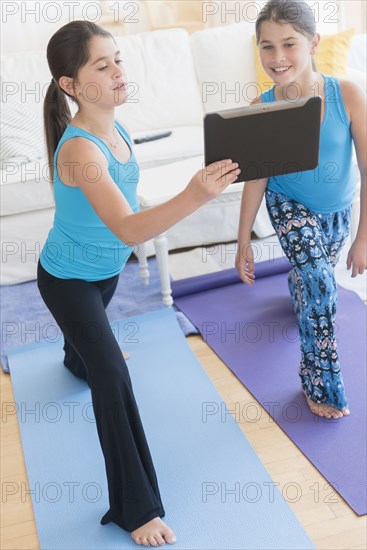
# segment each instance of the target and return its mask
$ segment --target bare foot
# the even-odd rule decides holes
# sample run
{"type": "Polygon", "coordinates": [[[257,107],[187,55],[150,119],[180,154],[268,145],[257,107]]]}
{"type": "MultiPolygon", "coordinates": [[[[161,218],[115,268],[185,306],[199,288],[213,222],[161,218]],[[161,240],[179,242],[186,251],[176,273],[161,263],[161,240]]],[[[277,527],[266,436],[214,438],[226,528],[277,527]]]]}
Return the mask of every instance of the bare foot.
{"type": "Polygon", "coordinates": [[[129,354],[127,352],[123,352],[122,350],[122,354],[125,361],[128,359],[129,359],[129,354]]]}
{"type": "Polygon", "coordinates": [[[340,410],[335,408],[328,404],[322,403],[317,403],[311,400],[303,390],[303,392],[311,411],[315,414],[321,417],[330,418],[339,418],[350,415],[349,409],[342,409],[340,410]]]}
{"type": "Polygon", "coordinates": [[[140,545],[149,546],[153,546],[164,545],[166,542],[170,544],[174,544],[176,542],[176,538],[172,530],[158,517],[156,517],[132,532],[131,531],[131,536],[136,544],[140,545]]]}

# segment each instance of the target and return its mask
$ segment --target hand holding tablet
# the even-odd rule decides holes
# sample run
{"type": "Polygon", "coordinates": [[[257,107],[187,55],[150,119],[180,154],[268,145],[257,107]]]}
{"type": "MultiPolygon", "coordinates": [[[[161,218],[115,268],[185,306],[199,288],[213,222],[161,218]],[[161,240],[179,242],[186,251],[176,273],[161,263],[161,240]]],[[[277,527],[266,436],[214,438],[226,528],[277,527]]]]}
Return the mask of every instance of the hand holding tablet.
{"type": "Polygon", "coordinates": [[[204,120],[205,166],[224,158],[230,158],[239,163],[241,171],[238,181],[248,181],[314,169],[318,166],[320,131],[321,105],[322,101],[320,96],[314,96],[297,99],[258,104],[237,109],[225,110],[207,114],[204,120]]]}

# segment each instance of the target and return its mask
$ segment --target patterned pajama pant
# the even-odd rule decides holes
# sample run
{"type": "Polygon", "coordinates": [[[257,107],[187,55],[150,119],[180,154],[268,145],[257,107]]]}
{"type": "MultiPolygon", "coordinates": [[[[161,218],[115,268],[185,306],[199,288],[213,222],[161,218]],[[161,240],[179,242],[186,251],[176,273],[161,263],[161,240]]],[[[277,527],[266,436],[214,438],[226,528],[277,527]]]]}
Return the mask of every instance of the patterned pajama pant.
{"type": "Polygon", "coordinates": [[[337,304],[337,287],[334,274],[334,267],[338,262],[341,250],[349,234],[351,208],[328,214],[318,214],[311,211],[298,202],[283,195],[267,189],[265,197],[271,222],[277,234],[283,250],[293,267],[288,276],[288,282],[294,310],[297,318],[301,348],[301,358],[299,372],[303,389],[310,399],[318,403],[326,403],[338,409],[347,408],[347,403],[337,350],[335,331],[335,316],[337,304]]]}

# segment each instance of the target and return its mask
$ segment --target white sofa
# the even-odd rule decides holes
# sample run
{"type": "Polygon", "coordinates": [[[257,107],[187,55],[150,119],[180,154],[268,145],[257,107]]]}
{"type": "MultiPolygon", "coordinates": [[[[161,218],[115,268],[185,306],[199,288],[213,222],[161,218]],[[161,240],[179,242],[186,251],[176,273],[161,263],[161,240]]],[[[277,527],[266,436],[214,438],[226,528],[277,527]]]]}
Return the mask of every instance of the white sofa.
{"type": "MultiPolygon", "coordinates": [[[[246,22],[196,32],[190,35],[183,29],[162,30],[115,38],[121,50],[130,85],[130,102],[116,109],[116,116],[129,130],[133,137],[159,129],[171,129],[173,136],[161,140],[135,146],[135,152],[142,170],[196,156],[200,167],[199,158],[203,153],[203,117],[206,112],[245,105],[257,95],[252,38],[254,27],[246,22]]],[[[27,137],[32,136],[33,153],[25,143],[20,156],[2,159],[1,170],[1,219],[2,251],[1,284],[12,284],[35,279],[38,255],[52,224],[54,209],[43,137],[42,109],[44,96],[51,79],[44,50],[2,55],[1,72],[3,105],[15,105],[13,110],[28,128],[27,137]]],[[[200,227],[200,212],[196,214],[194,225],[188,217],[167,232],[169,249],[236,240],[242,184],[237,185],[201,209],[204,222],[200,227]],[[207,231],[208,211],[216,221],[207,231]]],[[[366,90],[366,74],[358,67],[366,40],[364,35],[353,39],[350,58],[354,64],[349,66],[346,77],[355,80],[366,90]]],[[[254,228],[258,237],[265,237],[273,233],[264,204],[262,204],[254,228]]],[[[15,138],[15,147],[23,138],[16,128],[12,135],[5,135],[5,140],[15,138]]],[[[146,248],[148,255],[154,254],[152,243],[148,241],[146,248]]],[[[70,103],[71,111],[75,113],[75,107],[70,103]]],[[[176,173],[172,164],[172,179],[176,173]]],[[[170,178],[165,176],[168,189],[170,178]]]]}

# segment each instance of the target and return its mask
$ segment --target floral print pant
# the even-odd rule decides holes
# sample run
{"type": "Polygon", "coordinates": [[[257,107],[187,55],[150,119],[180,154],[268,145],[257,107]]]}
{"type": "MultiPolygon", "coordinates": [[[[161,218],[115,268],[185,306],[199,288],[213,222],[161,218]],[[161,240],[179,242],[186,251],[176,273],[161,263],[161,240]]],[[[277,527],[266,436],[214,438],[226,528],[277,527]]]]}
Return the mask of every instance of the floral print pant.
{"type": "Polygon", "coordinates": [[[277,234],[283,250],[293,267],[288,276],[288,282],[294,310],[297,318],[301,348],[301,358],[299,372],[303,390],[310,399],[318,403],[326,403],[338,409],[342,409],[348,407],[338,355],[335,333],[335,316],[337,304],[337,287],[334,274],[334,267],[338,262],[341,250],[349,234],[351,208],[328,214],[320,214],[312,212],[301,204],[286,196],[267,189],[265,196],[271,222],[277,234]]]}

